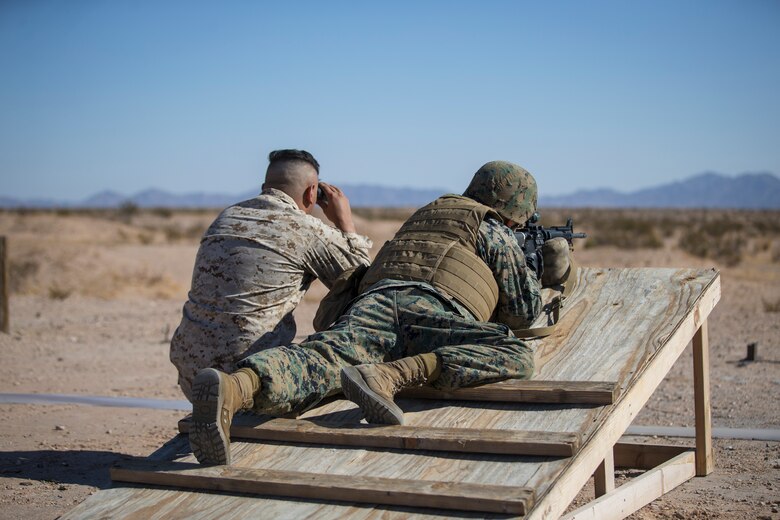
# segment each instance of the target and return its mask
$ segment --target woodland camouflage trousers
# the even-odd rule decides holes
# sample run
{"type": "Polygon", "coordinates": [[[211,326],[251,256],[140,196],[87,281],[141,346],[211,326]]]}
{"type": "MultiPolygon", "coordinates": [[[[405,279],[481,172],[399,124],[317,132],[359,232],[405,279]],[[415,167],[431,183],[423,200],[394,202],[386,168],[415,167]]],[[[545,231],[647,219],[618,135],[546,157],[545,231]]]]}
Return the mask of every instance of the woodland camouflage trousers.
{"type": "Polygon", "coordinates": [[[427,352],[435,352],[441,361],[441,374],[431,385],[444,390],[510,378],[529,378],[533,373],[533,352],[525,343],[515,337],[506,325],[465,319],[452,304],[433,291],[415,285],[379,289],[365,294],[329,329],[312,335],[299,344],[277,347],[259,352],[241,360],[238,366],[251,368],[260,375],[261,389],[255,397],[254,412],[275,415],[297,415],[314,406],[326,397],[340,392],[340,371],[343,366],[390,361],[427,352]]]}

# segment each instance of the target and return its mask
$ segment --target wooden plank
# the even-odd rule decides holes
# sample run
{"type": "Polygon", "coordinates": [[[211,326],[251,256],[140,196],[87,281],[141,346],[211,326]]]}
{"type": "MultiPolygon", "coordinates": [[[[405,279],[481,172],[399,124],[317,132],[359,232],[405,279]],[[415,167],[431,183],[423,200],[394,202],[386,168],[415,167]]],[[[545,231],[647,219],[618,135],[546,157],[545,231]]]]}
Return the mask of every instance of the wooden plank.
{"type": "Polygon", "coordinates": [[[686,313],[684,319],[677,323],[648,362],[644,364],[640,373],[634,375],[629,387],[621,396],[608,415],[596,427],[595,431],[579,450],[578,456],[570,461],[553,482],[549,483],[549,491],[541,496],[537,496],[538,502],[528,516],[529,520],[558,517],[597,468],[607,450],[611,449],[636,416],[689,343],[691,339],[714,307],[720,296],[720,276],[716,274],[686,313]]]}
{"type": "Polygon", "coordinates": [[[599,497],[611,492],[615,489],[615,471],[613,450],[608,450],[604,459],[594,473],[594,482],[595,496],[599,497]]]}
{"type": "MultiPolygon", "coordinates": [[[[614,406],[578,406],[542,404],[439,402],[420,400],[403,401],[406,425],[495,429],[580,432],[584,445],[574,458],[549,458],[489,455],[444,454],[440,452],[372,449],[341,449],[307,444],[235,442],[232,455],[239,466],[329,474],[353,474],[432,481],[467,482],[535,488],[537,506],[525,516],[539,518],[558,518],[588,479],[642,405],[641,393],[634,393],[629,401],[619,396],[614,406]],[[608,418],[618,408],[619,417],[608,418]]],[[[664,372],[663,364],[652,360],[660,355],[666,360],[673,358],[681,332],[688,334],[684,348],[696,329],[688,329],[691,311],[697,308],[704,319],[717,301],[719,282],[717,272],[697,269],[611,269],[589,268],[581,270],[582,283],[568,300],[557,331],[547,339],[530,342],[543,355],[535,377],[544,380],[616,381],[622,393],[637,385],[648,391],[654,382],[646,373],[650,362],[653,372],[664,372]]],[[[240,519],[277,516],[347,520],[379,520],[389,517],[440,518],[447,513],[394,506],[360,506],[347,503],[251,497],[150,487],[117,487],[94,494],[65,518],[74,519],[145,516],[151,511],[156,517],[240,519]]],[[[305,412],[303,419],[359,423],[362,414],[353,404],[342,400],[305,412]]],[[[194,458],[179,447],[179,457],[194,463],[194,458]]]]}
{"type": "Polygon", "coordinates": [[[8,271],[9,267],[7,255],[7,244],[5,236],[0,236],[0,331],[8,334],[10,330],[9,321],[9,277],[8,271]]]}
{"type": "Polygon", "coordinates": [[[692,447],[686,446],[662,445],[620,442],[614,445],[614,466],[620,468],[646,469],[651,469],[662,464],[684,452],[689,451],[692,447]]]}
{"type": "Polygon", "coordinates": [[[561,404],[581,404],[608,405],[613,403],[617,396],[618,388],[616,384],[611,382],[587,381],[555,381],[533,380],[509,380],[500,382],[447,391],[437,390],[430,387],[420,387],[404,390],[398,397],[429,399],[507,402],[561,404]]]}
{"type": "Polygon", "coordinates": [[[694,392],[696,441],[696,476],[706,476],[714,470],[714,460],[712,446],[711,416],[709,370],[709,350],[707,322],[705,318],[693,338],[694,392]]]}
{"type": "MultiPolygon", "coordinates": [[[[339,424],[282,418],[266,420],[249,416],[237,416],[231,426],[231,437],[247,439],[293,443],[304,443],[406,450],[426,450],[468,453],[489,453],[493,454],[568,457],[574,455],[580,444],[580,436],[575,433],[423,427],[405,426],[389,426],[358,424],[339,424]]],[[[179,421],[179,432],[187,433],[191,424],[189,417],[179,421]]]]}
{"type": "Polygon", "coordinates": [[[695,451],[689,450],[677,456],[658,467],[648,471],[617,488],[613,491],[563,516],[560,520],[612,520],[622,519],[695,476],[695,451]]]}
{"type": "Polygon", "coordinates": [[[506,486],[386,478],[363,476],[324,474],[245,468],[233,466],[216,466],[206,467],[195,464],[156,462],[139,460],[121,463],[111,468],[111,476],[114,481],[236,493],[246,493],[265,496],[281,496],[308,499],[404,506],[499,513],[524,514],[533,502],[533,491],[525,488],[506,486]]]}

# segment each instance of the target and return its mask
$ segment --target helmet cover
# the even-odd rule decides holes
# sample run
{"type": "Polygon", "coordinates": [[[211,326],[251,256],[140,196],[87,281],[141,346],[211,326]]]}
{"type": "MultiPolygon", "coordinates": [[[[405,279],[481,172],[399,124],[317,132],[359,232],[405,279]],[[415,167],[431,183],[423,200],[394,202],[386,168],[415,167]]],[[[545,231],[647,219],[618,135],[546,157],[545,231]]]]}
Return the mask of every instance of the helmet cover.
{"type": "Polygon", "coordinates": [[[502,218],[511,220],[518,224],[523,224],[536,212],[537,202],[537,186],[534,177],[523,168],[510,162],[502,161],[492,161],[483,165],[475,174],[463,195],[475,200],[494,209],[502,218]]]}

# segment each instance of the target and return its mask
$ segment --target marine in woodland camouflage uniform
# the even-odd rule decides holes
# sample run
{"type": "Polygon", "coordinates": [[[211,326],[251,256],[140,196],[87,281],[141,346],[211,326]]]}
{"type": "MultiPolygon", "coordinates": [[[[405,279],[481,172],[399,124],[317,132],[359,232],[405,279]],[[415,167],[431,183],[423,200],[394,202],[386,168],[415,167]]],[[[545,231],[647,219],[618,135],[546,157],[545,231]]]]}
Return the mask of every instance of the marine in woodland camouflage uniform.
{"type": "Polygon", "coordinates": [[[327,330],[314,334],[301,343],[269,349],[249,356],[238,365],[252,370],[260,376],[260,391],[254,395],[254,411],[276,415],[298,414],[314,406],[325,397],[340,392],[339,372],[345,366],[385,362],[424,353],[435,353],[441,362],[441,373],[430,384],[441,389],[449,389],[509,378],[529,378],[533,372],[533,354],[527,344],[512,335],[511,328],[527,328],[541,311],[540,284],[535,274],[527,268],[524,255],[507,224],[523,224],[536,209],[536,185],[531,175],[512,163],[492,162],[480,169],[465,194],[470,199],[489,201],[502,198],[500,215],[492,213],[479,223],[476,238],[476,257],[489,268],[498,287],[497,303],[489,320],[479,321],[463,302],[428,283],[417,280],[382,279],[366,290],[337,322],[327,330]]]}
{"type": "MultiPolygon", "coordinates": [[[[312,282],[318,278],[328,287],[347,268],[369,262],[368,250],[372,243],[367,237],[333,228],[300,209],[293,197],[279,189],[266,188],[256,197],[239,203],[224,210],[205,232],[196,257],[188,300],[184,305],[182,320],[172,339],[169,358],[179,371],[179,385],[190,400],[192,380],[201,368],[211,367],[231,372],[239,359],[268,348],[291,343],[296,333],[296,326],[292,314],[312,282]]],[[[331,193],[337,188],[328,186],[331,193]]]]}

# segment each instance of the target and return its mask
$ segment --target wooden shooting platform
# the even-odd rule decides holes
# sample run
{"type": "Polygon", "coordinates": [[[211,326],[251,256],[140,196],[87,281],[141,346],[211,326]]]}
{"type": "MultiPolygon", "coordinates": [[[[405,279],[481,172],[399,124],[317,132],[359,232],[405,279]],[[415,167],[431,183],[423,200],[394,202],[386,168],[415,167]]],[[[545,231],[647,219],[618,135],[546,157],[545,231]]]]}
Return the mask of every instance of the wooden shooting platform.
{"type": "MultiPolygon", "coordinates": [[[[715,270],[673,269],[585,269],[580,270],[578,286],[565,303],[557,330],[548,338],[532,341],[537,353],[537,370],[532,381],[509,381],[442,394],[423,388],[398,399],[407,421],[405,426],[371,426],[360,423],[360,411],[349,401],[337,400],[321,406],[296,419],[273,419],[248,415],[237,416],[232,427],[232,466],[199,466],[189,451],[187,436],[183,432],[149,458],[120,464],[111,469],[115,487],[95,494],[62,518],[296,518],[339,519],[516,516],[537,519],[560,519],[578,492],[594,474],[597,499],[563,517],[569,519],[603,519],[624,517],[696,475],[706,476],[712,468],[706,319],[720,297],[720,277],[715,270]],[[693,344],[696,444],[692,448],[622,443],[620,438],[691,340],[693,344]],[[648,471],[616,488],[614,482],[614,467],[630,467],[648,471]]],[[[189,423],[183,419],[179,428],[186,433],[189,423]]]]}

